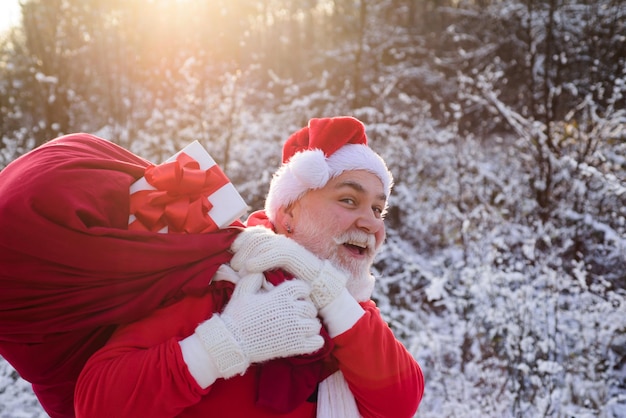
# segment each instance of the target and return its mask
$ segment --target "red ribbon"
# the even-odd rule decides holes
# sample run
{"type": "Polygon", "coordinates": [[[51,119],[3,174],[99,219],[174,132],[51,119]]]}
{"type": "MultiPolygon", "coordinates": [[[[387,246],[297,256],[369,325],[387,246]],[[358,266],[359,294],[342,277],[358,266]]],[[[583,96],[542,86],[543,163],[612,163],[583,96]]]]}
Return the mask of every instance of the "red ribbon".
{"type": "Polygon", "coordinates": [[[130,213],[135,215],[136,219],[129,225],[129,229],[157,232],[166,226],[169,232],[190,233],[210,232],[219,228],[208,214],[212,207],[208,197],[230,181],[217,164],[206,170],[200,169],[199,163],[185,153],[180,153],[175,161],[156,166],[152,165],[146,168],[144,176],[148,183],[158,190],[143,190],[133,193],[130,198],[130,213]]]}

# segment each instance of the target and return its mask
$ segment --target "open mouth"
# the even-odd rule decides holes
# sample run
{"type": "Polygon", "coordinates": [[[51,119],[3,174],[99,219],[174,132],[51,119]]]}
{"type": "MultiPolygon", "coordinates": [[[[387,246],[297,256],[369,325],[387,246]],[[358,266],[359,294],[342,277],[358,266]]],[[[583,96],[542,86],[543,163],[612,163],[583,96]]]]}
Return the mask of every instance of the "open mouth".
{"type": "Polygon", "coordinates": [[[351,242],[347,242],[342,245],[347,249],[347,250],[353,254],[363,255],[367,254],[368,250],[367,244],[361,243],[351,242]]]}

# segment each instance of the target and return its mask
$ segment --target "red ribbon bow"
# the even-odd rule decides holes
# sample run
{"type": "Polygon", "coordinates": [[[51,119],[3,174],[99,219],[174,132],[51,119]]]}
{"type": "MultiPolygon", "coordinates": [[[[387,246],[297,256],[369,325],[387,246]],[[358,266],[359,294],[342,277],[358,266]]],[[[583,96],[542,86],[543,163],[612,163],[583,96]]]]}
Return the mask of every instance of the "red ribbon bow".
{"type": "Polygon", "coordinates": [[[130,200],[130,213],[135,215],[136,219],[129,225],[129,229],[157,232],[167,226],[169,232],[190,233],[210,232],[219,228],[208,214],[212,207],[208,197],[230,181],[217,164],[206,170],[200,169],[199,163],[185,153],[180,153],[174,161],[156,166],[152,165],[146,168],[144,176],[148,183],[158,190],[141,190],[132,194],[130,200]]]}

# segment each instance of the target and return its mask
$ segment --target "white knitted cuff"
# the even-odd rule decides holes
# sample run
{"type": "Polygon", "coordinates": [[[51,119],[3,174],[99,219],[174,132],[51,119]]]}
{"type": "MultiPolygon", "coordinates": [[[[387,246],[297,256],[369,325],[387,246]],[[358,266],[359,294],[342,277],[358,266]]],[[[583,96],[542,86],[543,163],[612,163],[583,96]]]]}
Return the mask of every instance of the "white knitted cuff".
{"type": "Polygon", "coordinates": [[[331,338],[333,338],[343,333],[353,327],[360,318],[365,314],[364,310],[349,292],[345,289],[330,303],[318,311],[331,338]]]}
{"type": "Polygon", "coordinates": [[[346,287],[346,283],[347,279],[344,273],[341,272],[328,261],[325,261],[322,266],[317,278],[311,283],[311,298],[316,307],[319,309],[323,308],[334,300],[346,287]]]}
{"type": "Polygon", "coordinates": [[[229,331],[219,315],[214,315],[213,317],[199,325],[195,331],[205,349],[209,354],[213,360],[222,378],[229,378],[235,375],[244,373],[249,365],[249,361],[238,343],[231,332],[229,331]]]}
{"type": "Polygon", "coordinates": [[[188,337],[179,341],[179,344],[183,358],[191,375],[196,381],[200,387],[204,389],[210,386],[221,376],[214,362],[211,357],[207,352],[202,342],[197,334],[193,334],[188,337]]]}

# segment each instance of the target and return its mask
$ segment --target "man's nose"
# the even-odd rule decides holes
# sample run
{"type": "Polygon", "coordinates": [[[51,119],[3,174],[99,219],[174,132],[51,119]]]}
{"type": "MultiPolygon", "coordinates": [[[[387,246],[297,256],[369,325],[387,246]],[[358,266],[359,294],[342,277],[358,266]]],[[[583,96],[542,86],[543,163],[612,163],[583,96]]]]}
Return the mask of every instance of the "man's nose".
{"type": "Polygon", "coordinates": [[[356,226],[360,229],[368,233],[375,234],[379,231],[384,227],[384,222],[382,218],[376,216],[373,210],[368,208],[360,211],[358,216],[356,220],[356,226]]]}

